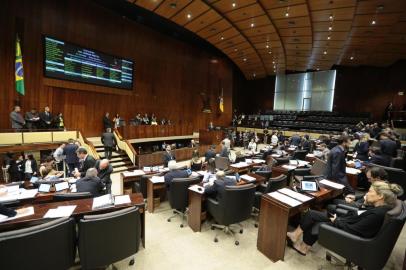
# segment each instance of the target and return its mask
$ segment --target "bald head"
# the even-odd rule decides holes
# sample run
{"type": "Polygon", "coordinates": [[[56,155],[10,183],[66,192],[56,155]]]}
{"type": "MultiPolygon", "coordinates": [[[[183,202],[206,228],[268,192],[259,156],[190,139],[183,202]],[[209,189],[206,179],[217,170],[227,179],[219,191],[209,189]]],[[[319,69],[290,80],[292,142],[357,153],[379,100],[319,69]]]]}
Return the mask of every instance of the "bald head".
{"type": "Polygon", "coordinates": [[[102,170],[108,167],[109,165],[109,160],[107,159],[103,159],[100,161],[99,168],[102,170]]]}

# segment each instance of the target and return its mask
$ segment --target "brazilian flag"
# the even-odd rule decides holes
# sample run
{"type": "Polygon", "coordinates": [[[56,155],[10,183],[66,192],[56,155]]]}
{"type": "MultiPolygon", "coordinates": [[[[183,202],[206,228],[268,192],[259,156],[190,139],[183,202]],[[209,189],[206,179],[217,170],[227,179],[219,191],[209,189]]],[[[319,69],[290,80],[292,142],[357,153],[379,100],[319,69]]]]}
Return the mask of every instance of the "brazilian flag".
{"type": "Polygon", "coordinates": [[[19,94],[24,95],[25,93],[24,83],[23,68],[22,55],[21,51],[20,42],[19,38],[17,36],[16,45],[16,52],[15,69],[16,89],[16,90],[19,94]]]}

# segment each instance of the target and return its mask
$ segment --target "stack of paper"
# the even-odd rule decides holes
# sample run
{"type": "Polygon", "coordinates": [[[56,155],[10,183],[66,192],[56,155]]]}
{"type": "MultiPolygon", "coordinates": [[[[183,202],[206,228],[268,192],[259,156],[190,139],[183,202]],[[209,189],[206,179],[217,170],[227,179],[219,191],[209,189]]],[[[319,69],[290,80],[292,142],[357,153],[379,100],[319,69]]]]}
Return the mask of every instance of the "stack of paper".
{"type": "Polygon", "coordinates": [[[271,156],[277,158],[281,157],[281,155],[279,154],[271,154],[271,156]]]}
{"type": "Polygon", "coordinates": [[[164,176],[152,176],[150,179],[151,182],[154,183],[164,183],[165,181],[164,176]]]}
{"type": "Polygon", "coordinates": [[[145,175],[145,172],[142,170],[135,170],[133,171],[129,171],[123,172],[123,175],[124,177],[139,176],[145,175]]]}
{"type": "Polygon", "coordinates": [[[265,160],[261,159],[253,159],[253,162],[257,164],[264,163],[265,163],[265,160]]]}
{"type": "Polygon", "coordinates": [[[282,165],[282,167],[288,170],[292,170],[296,169],[296,166],[290,165],[282,165]]]}
{"type": "Polygon", "coordinates": [[[270,196],[279,201],[288,205],[292,207],[295,207],[302,204],[301,202],[283,194],[276,191],[275,192],[269,193],[267,194],[270,196]]]}
{"type": "Polygon", "coordinates": [[[188,189],[192,191],[196,192],[200,194],[203,194],[204,192],[204,188],[198,185],[193,185],[188,188],[188,189]]]}
{"type": "Polygon", "coordinates": [[[306,155],[307,157],[311,158],[315,157],[315,154],[310,154],[310,153],[306,155]]]}
{"type": "Polygon", "coordinates": [[[304,202],[311,200],[312,198],[308,196],[302,194],[294,191],[290,189],[286,188],[281,188],[283,189],[279,189],[278,192],[282,193],[299,201],[304,202]]]}
{"type": "Polygon", "coordinates": [[[152,168],[150,167],[143,167],[143,171],[146,172],[151,172],[152,170],[152,168]]]}
{"type": "Polygon", "coordinates": [[[249,166],[248,165],[248,163],[244,162],[238,162],[240,163],[231,164],[230,166],[236,168],[240,168],[249,166]]]}
{"type": "Polygon", "coordinates": [[[245,159],[245,162],[249,164],[254,162],[253,161],[252,159],[251,159],[245,159]]]}
{"type": "Polygon", "coordinates": [[[29,190],[24,189],[18,196],[18,198],[19,200],[33,198],[37,195],[38,191],[38,189],[27,189],[29,190]]]}
{"type": "Polygon", "coordinates": [[[51,210],[50,208],[44,216],[44,218],[54,218],[67,217],[71,216],[76,207],[76,205],[71,205],[67,206],[60,206],[51,210]]]}
{"type": "Polygon", "coordinates": [[[204,176],[206,173],[206,171],[197,171],[197,172],[200,176],[204,176]]]}
{"type": "Polygon", "coordinates": [[[122,195],[120,196],[115,196],[114,199],[114,205],[127,204],[131,203],[131,199],[130,199],[129,195],[122,195]]]}
{"type": "Polygon", "coordinates": [[[326,179],[324,179],[319,182],[319,183],[332,188],[337,189],[343,189],[345,186],[341,184],[330,181],[326,179]]]}
{"type": "Polygon", "coordinates": [[[107,195],[100,196],[93,199],[93,202],[92,209],[96,209],[113,206],[114,204],[114,200],[111,194],[105,194],[107,195]]]}
{"type": "Polygon", "coordinates": [[[362,172],[358,169],[347,167],[346,168],[346,173],[348,174],[352,174],[356,175],[362,172]]]}
{"type": "Polygon", "coordinates": [[[241,175],[240,178],[248,182],[251,182],[256,181],[256,178],[248,175],[241,175]]]}
{"type": "Polygon", "coordinates": [[[162,165],[162,168],[159,168],[159,172],[168,172],[169,170],[169,168],[167,167],[164,168],[162,165]]]}

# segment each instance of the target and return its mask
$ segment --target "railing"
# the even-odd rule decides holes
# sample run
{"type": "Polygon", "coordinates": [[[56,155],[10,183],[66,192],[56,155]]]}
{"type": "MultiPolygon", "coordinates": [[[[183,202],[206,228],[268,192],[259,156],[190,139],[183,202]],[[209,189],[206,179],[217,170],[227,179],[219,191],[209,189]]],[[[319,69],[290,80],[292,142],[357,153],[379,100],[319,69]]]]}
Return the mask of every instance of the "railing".
{"type": "Polygon", "coordinates": [[[146,138],[168,137],[175,136],[185,136],[193,134],[193,126],[190,124],[183,124],[179,125],[154,125],[156,126],[149,125],[131,126],[127,126],[119,127],[119,131],[126,140],[146,138]]]}
{"type": "Polygon", "coordinates": [[[15,132],[11,132],[11,130],[0,130],[0,145],[16,145],[20,144],[43,143],[53,143],[66,141],[71,138],[74,139],[78,139],[77,131],[52,130],[42,131],[29,131],[15,132]]]}
{"type": "Polygon", "coordinates": [[[90,155],[94,157],[96,159],[100,159],[100,157],[95,148],[92,142],[88,141],[85,137],[84,138],[79,130],[78,133],[78,141],[81,143],[82,147],[86,148],[86,149],[90,155]]]}
{"type": "Polygon", "coordinates": [[[120,149],[126,152],[126,153],[134,165],[136,164],[136,159],[137,153],[133,147],[128,141],[123,138],[118,130],[114,130],[114,134],[117,144],[119,148],[120,149]]]}

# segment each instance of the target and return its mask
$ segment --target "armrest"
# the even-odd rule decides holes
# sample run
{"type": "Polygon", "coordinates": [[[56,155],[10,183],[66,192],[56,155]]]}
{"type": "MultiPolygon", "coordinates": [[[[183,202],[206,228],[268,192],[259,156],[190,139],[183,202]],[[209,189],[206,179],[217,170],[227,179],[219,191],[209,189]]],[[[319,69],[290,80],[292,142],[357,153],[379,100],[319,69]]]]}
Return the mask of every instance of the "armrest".
{"type": "Polygon", "coordinates": [[[308,175],[310,175],[310,168],[298,168],[294,170],[294,174],[297,175],[303,176],[308,175]]]}
{"type": "Polygon", "coordinates": [[[352,206],[343,204],[338,204],[337,206],[337,210],[339,208],[350,211],[357,212],[359,210],[356,206],[352,206]]]}
{"type": "Polygon", "coordinates": [[[262,183],[257,187],[257,191],[261,193],[261,194],[265,193],[267,186],[267,184],[263,183],[262,183]]]}
{"type": "Polygon", "coordinates": [[[368,244],[372,241],[370,239],[366,239],[349,233],[333,226],[328,224],[321,224],[319,232],[319,237],[318,242],[326,248],[353,262],[359,261],[361,257],[362,258],[368,258],[368,253],[372,251],[370,250],[376,248],[368,244]]]}

